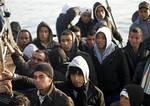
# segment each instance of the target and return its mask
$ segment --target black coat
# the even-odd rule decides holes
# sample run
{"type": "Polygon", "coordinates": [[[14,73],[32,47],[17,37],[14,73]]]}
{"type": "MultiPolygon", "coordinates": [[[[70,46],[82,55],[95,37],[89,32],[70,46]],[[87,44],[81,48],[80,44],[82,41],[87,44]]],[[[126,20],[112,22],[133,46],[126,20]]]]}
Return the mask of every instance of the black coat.
{"type": "Polygon", "coordinates": [[[26,94],[26,95],[30,101],[31,102],[31,106],[69,106],[69,103],[73,102],[71,101],[73,100],[69,99],[69,97],[61,91],[56,88],[54,86],[50,89],[52,90],[45,98],[42,104],[40,104],[39,98],[37,94],[37,89],[33,89],[28,91],[26,94]]]}
{"type": "Polygon", "coordinates": [[[81,20],[80,18],[76,25],[77,26],[79,27],[81,31],[82,37],[87,37],[88,32],[91,30],[92,30],[92,29],[94,25],[93,26],[93,22],[92,18],[90,22],[86,24],[81,21],[81,20]]]}
{"type": "Polygon", "coordinates": [[[54,70],[62,70],[64,74],[64,77],[67,70],[67,67],[62,69],[63,64],[67,62],[71,62],[74,57],[78,56],[82,56],[87,62],[89,67],[90,73],[90,79],[93,83],[97,85],[97,78],[94,66],[93,65],[92,59],[91,58],[89,54],[81,51],[80,50],[74,51],[72,55],[70,56],[72,57],[67,57],[64,51],[59,47],[60,48],[57,48],[49,53],[49,57],[51,65],[53,66],[54,70]]]}
{"type": "Polygon", "coordinates": [[[105,106],[103,94],[100,89],[99,89],[90,82],[87,83],[83,89],[83,87],[79,89],[75,89],[77,88],[73,87],[72,84],[68,81],[65,82],[58,83],[57,82],[56,87],[61,90],[65,93],[72,98],[75,104],[75,106],[79,106],[79,105],[81,106],[81,102],[84,102],[84,104],[87,104],[83,106],[105,106]],[[77,100],[74,94],[74,90],[81,94],[80,98],[85,98],[87,99],[83,99],[81,100],[86,100],[84,101],[77,100]],[[86,97],[81,97],[84,96],[86,97]]]}
{"type": "Polygon", "coordinates": [[[131,79],[130,77],[131,81],[133,78],[133,74],[134,76],[135,69],[137,65],[142,59],[143,58],[142,55],[143,57],[142,53],[143,55],[142,50],[142,44],[140,47],[137,53],[135,55],[135,53],[129,42],[128,42],[126,47],[124,48],[125,54],[129,68],[130,75],[131,79]]]}
{"type": "MultiPolygon", "coordinates": [[[[143,61],[138,64],[136,69],[135,72],[133,79],[133,83],[138,84],[140,85],[142,82],[142,81],[144,70],[145,65],[148,58],[150,58],[150,54],[148,57],[143,60],[143,61]]],[[[150,106],[150,95],[147,95],[145,92],[144,94],[144,98],[143,105],[146,106],[150,106]]]]}
{"type": "Polygon", "coordinates": [[[72,8],[71,8],[66,12],[68,13],[64,14],[61,13],[57,19],[56,24],[56,29],[58,38],[59,38],[62,32],[66,29],[68,29],[68,27],[71,23],[71,21],[75,18],[76,14],[75,10],[72,8]]]}
{"type": "Polygon", "coordinates": [[[105,96],[114,95],[119,95],[121,90],[123,89],[123,86],[129,83],[129,78],[130,80],[128,65],[127,63],[122,49],[116,49],[116,50],[106,57],[103,61],[104,62],[100,64],[96,56],[93,56],[93,61],[97,74],[98,81],[99,85],[98,87],[102,90],[105,96]]]}

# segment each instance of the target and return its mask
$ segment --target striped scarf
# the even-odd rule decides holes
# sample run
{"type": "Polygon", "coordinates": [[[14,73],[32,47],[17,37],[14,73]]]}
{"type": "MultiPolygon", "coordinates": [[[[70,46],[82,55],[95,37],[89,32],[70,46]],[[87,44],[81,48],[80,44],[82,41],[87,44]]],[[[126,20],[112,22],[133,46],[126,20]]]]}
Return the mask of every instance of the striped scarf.
{"type": "Polygon", "coordinates": [[[147,61],[145,66],[144,69],[143,77],[141,85],[144,90],[144,94],[145,93],[149,95],[150,95],[150,59],[149,57],[148,61],[147,61]]]}

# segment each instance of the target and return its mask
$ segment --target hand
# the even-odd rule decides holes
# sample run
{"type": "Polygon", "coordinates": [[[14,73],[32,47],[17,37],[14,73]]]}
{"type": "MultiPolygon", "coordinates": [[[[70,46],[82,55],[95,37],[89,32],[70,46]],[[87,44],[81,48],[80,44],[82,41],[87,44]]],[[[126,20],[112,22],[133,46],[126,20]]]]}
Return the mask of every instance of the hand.
{"type": "Polygon", "coordinates": [[[2,80],[8,80],[12,79],[14,74],[10,71],[7,69],[5,69],[2,73],[2,80]]]}
{"type": "Polygon", "coordinates": [[[111,14],[111,7],[109,6],[108,5],[107,9],[111,14]]]}
{"type": "Polygon", "coordinates": [[[13,93],[11,80],[4,80],[3,83],[6,90],[6,93],[11,96],[12,96],[13,93]]]}

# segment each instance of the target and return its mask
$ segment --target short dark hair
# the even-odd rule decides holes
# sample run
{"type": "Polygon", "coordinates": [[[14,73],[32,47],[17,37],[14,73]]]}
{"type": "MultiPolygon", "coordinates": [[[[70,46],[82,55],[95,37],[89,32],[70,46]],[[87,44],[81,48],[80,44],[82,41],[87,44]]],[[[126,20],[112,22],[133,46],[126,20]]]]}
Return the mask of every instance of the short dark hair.
{"type": "Polygon", "coordinates": [[[90,30],[87,34],[87,36],[95,36],[96,32],[95,30],[90,30]]]}
{"type": "Polygon", "coordinates": [[[77,26],[73,26],[69,28],[72,32],[81,32],[81,29],[77,26]]]}
{"type": "Polygon", "coordinates": [[[73,32],[71,30],[67,29],[65,30],[61,33],[61,36],[66,35],[73,35],[73,32]]]}
{"type": "Polygon", "coordinates": [[[44,53],[45,57],[45,61],[43,62],[48,62],[49,64],[49,60],[48,53],[46,50],[38,50],[40,49],[36,50],[36,51],[32,53],[44,53]]]}
{"type": "Polygon", "coordinates": [[[141,28],[137,27],[133,28],[129,31],[132,32],[139,33],[143,34],[143,32],[141,28]]]}

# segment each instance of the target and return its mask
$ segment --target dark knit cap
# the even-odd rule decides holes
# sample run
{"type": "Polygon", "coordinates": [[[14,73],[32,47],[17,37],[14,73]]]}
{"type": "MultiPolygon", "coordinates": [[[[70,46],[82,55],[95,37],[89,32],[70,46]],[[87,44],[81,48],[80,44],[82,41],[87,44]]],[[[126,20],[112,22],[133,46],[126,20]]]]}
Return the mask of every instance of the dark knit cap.
{"type": "Polygon", "coordinates": [[[52,66],[48,63],[42,63],[38,64],[35,68],[33,73],[39,71],[44,73],[49,76],[49,77],[53,79],[54,74],[52,66]]]}
{"type": "Polygon", "coordinates": [[[126,89],[129,97],[130,103],[131,106],[141,106],[142,103],[144,98],[144,93],[143,88],[139,85],[134,84],[131,84],[127,85],[123,88],[126,89]]]}

